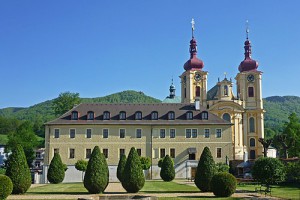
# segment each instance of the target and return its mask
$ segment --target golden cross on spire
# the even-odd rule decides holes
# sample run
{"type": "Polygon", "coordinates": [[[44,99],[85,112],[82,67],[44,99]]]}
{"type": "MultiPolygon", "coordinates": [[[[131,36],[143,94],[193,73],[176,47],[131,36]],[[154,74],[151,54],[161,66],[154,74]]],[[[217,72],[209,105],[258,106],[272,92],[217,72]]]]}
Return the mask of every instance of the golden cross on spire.
{"type": "Polygon", "coordinates": [[[191,23],[192,25],[192,38],[194,38],[194,34],[195,26],[195,22],[193,18],[192,19],[191,23]]]}

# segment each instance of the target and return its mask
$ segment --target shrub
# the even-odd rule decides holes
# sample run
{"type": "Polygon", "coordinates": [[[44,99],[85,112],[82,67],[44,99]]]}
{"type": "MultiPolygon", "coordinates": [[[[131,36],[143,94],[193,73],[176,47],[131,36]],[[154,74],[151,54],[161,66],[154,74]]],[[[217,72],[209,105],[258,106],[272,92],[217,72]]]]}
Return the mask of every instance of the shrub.
{"type": "Polygon", "coordinates": [[[225,172],[220,172],[222,173],[216,173],[218,174],[214,175],[211,181],[211,190],[214,194],[215,196],[220,197],[228,197],[232,195],[235,191],[237,182],[235,177],[229,173],[225,172]]]}
{"type": "Polygon", "coordinates": [[[151,161],[150,157],[140,157],[141,163],[143,170],[148,170],[149,169],[151,165],[151,161]]]}
{"type": "Polygon", "coordinates": [[[287,163],[286,169],[287,175],[286,174],[287,180],[287,181],[291,182],[295,182],[300,183],[300,161],[298,161],[294,163],[287,163]]]}
{"type": "Polygon", "coordinates": [[[80,171],[82,171],[82,180],[83,178],[83,172],[85,172],[87,168],[88,161],[84,160],[78,160],[75,164],[75,168],[80,171]]]}
{"type": "Polygon", "coordinates": [[[226,164],[224,163],[219,162],[219,163],[216,164],[216,172],[229,172],[230,167],[226,164]]]}
{"type": "Polygon", "coordinates": [[[63,164],[60,156],[59,153],[54,153],[54,156],[51,161],[49,167],[47,175],[47,178],[49,182],[55,184],[60,183],[64,180],[65,174],[65,170],[66,166],[63,164]]]}
{"type": "Polygon", "coordinates": [[[124,170],[124,180],[126,180],[127,181],[123,181],[122,184],[123,187],[127,192],[134,193],[138,192],[144,186],[145,180],[141,163],[139,156],[136,151],[134,147],[132,147],[129,153],[124,170]]]}
{"type": "Polygon", "coordinates": [[[11,180],[8,176],[4,175],[0,175],[0,198],[1,200],[5,200],[12,192],[13,188],[13,184],[11,180]]]}
{"type": "Polygon", "coordinates": [[[161,178],[165,181],[172,181],[175,177],[175,171],[174,164],[172,160],[169,156],[170,155],[166,155],[164,159],[163,160],[163,161],[160,173],[161,178]]]}
{"type": "Polygon", "coordinates": [[[118,164],[117,171],[117,177],[121,183],[123,182],[124,178],[124,170],[126,163],[126,155],[123,154],[123,156],[122,154],[118,164]]]}
{"type": "Polygon", "coordinates": [[[12,150],[12,154],[8,157],[6,169],[6,174],[11,180],[13,184],[13,189],[12,193],[15,194],[22,194],[24,193],[28,190],[31,185],[31,176],[28,164],[27,163],[23,149],[20,145],[18,145],[12,150]]]}
{"type": "Polygon", "coordinates": [[[105,156],[100,151],[99,147],[95,146],[93,150],[87,166],[87,169],[85,173],[84,180],[84,186],[88,191],[89,193],[94,194],[100,193],[104,192],[108,184],[109,180],[109,171],[105,156]]]}
{"type": "Polygon", "coordinates": [[[160,159],[158,162],[158,167],[162,168],[160,167],[162,167],[162,163],[163,163],[164,158],[165,157],[161,158],[160,159]]]}
{"type": "Polygon", "coordinates": [[[279,160],[275,158],[261,157],[255,161],[252,171],[252,175],[255,180],[263,184],[267,184],[268,185],[276,183],[282,181],[284,181],[285,177],[285,168],[282,162],[279,160]]]}
{"type": "Polygon", "coordinates": [[[211,180],[215,173],[215,164],[212,156],[210,151],[208,147],[205,147],[201,155],[198,165],[197,170],[194,181],[196,185],[202,192],[206,192],[210,191],[210,184],[211,180]]]}

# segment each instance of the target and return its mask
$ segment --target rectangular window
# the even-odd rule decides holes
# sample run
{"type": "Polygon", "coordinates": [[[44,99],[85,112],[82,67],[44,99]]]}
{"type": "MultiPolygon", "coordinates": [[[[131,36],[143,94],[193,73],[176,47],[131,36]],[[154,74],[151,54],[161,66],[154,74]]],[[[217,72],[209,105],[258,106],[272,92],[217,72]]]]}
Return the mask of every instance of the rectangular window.
{"type": "Polygon", "coordinates": [[[108,159],[108,149],[103,149],[103,153],[106,159],[107,157],[108,159]]]}
{"type": "Polygon", "coordinates": [[[103,138],[108,138],[109,132],[109,130],[107,129],[103,129],[103,138]]]}
{"type": "Polygon", "coordinates": [[[160,129],[160,138],[165,138],[165,129],[160,129]]]}
{"type": "Polygon", "coordinates": [[[252,87],[248,87],[248,97],[254,97],[254,88],[252,87]]]}
{"type": "Polygon", "coordinates": [[[170,129],[170,138],[175,138],[176,133],[175,129],[170,129]]]}
{"type": "Polygon", "coordinates": [[[171,148],[170,151],[170,156],[171,158],[175,158],[175,148],[171,148]]]}
{"type": "Polygon", "coordinates": [[[119,157],[122,157],[120,156],[125,155],[125,149],[119,149],[119,157]]]}
{"type": "Polygon", "coordinates": [[[137,149],[137,152],[140,157],[141,155],[141,149],[137,149]]]}
{"type": "Polygon", "coordinates": [[[125,138],[125,129],[120,129],[119,132],[120,138],[125,138]]]}
{"type": "Polygon", "coordinates": [[[222,156],[222,148],[217,148],[217,158],[221,158],[222,156]]]}
{"type": "Polygon", "coordinates": [[[136,138],[141,138],[142,136],[142,129],[136,129],[136,138]]]}
{"type": "Polygon", "coordinates": [[[186,138],[191,138],[191,129],[186,129],[186,138]]]}
{"type": "Polygon", "coordinates": [[[59,148],[54,148],[54,153],[59,153],[59,148]]]}
{"type": "Polygon", "coordinates": [[[204,129],[204,136],[205,138],[209,138],[210,136],[210,129],[204,129]]]}
{"type": "Polygon", "coordinates": [[[160,158],[166,157],[165,156],[165,149],[163,148],[161,149],[160,150],[160,158]]]}
{"type": "Polygon", "coordinates": [[[75,129],[70,129],[70,138],[75,138],[75,129]]]}
{"type": "Polygon", "coordinates": [[[198,133],[196,132],[198,132],[197,129],[192,129],[192,138],[197,138],[198,133]]]}
{"type": "Polygon", "coordinates": [[[86,149],[86,159],[89,159],[91,156],[91,149],[86,149]]]}
{"type": "Polygon", "coordinates": [[[74,148],[70,148],[69,151],[69,157],[70,159],[74,159],[75,157],[75,149],[74,148]]]}
{"type": "Polygon", "coordinates": [[[222,130],[220,129],[216,129],[216,138],[221,138],[222,132],[222,130]]]}
{"type": "MultiPolygon", "coordinates": [[[[36,152],[36,156],[37,160],[39,158],[41,158],[41,152],[36,152]]],[[[1,156],[1,152],[0,154],[1,156]]]]}
{"type": "Polygon", "coordinates": [[[58,129],[54,129],[54,138],[59,138],[60,136],[60,130],[58,129]]]}
{"type": "Polygon", "coordinates": [[[86,129],[86,138],[91,138],[92,133],[92,129],[86,129]]]}

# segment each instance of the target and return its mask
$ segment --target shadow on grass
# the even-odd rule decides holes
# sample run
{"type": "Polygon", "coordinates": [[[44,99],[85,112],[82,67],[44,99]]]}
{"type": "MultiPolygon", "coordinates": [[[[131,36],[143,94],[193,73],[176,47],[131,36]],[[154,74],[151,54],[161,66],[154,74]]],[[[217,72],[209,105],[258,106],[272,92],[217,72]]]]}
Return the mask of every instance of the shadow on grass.
{"type": "Polygon", "coordinates": [[[150,193],[148,194],[153,193],[201,193],[201,191],[140,191],[140,193],[150,193]]]}
{"type": "Polygon", "coordinates": [[[50,191],[52,192],[48,191],[50,192],[26,192],[26,195],[42,195],[40,194],[45,195],[45,194],[54,195],[62,195],[60,194],[65,195],[87,195],[90,193],[86,192],[60,192],[50,191]]]}
{"type": "Polygon", "coordinates": [[[231,197],[224,197],[208,196],[178,196],[178,198],[194,199],[227,199],[238,200],[243,198],[231,197]]]}

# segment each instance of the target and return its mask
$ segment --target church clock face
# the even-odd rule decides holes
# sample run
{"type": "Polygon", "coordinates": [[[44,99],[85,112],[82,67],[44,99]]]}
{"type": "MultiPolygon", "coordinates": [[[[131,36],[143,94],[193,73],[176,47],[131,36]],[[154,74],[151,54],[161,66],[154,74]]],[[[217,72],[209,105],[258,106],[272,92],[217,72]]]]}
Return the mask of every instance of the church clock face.
{"type": "Polygon", "coordinates": [[[194,78],[196,81],[200,81],[201,79],[201,75],[198,73],[196,73],[194,77],[194,78]]]}
{"type": "Polygon", "coordinates": [[[251,74],[247,76],[247,80],[250,82],[254,82],[255,77],[253,76],[255,75],[251,74]]]}

